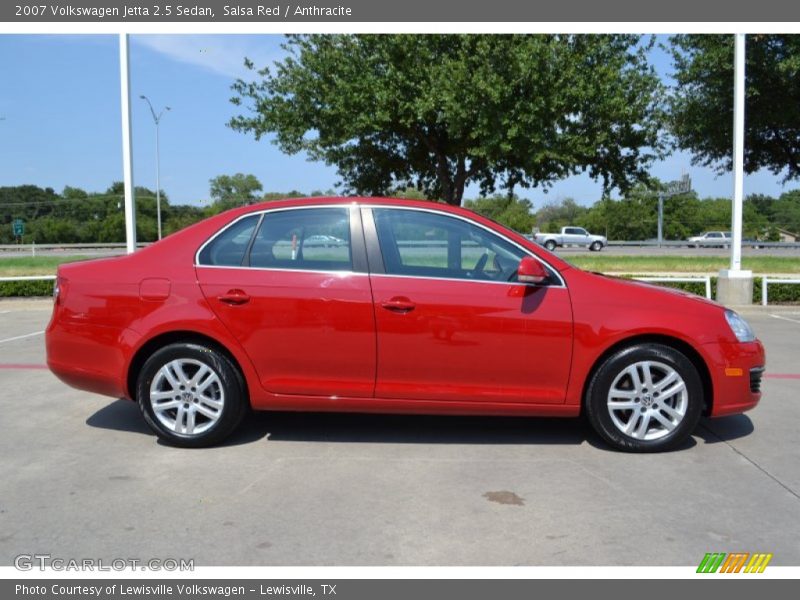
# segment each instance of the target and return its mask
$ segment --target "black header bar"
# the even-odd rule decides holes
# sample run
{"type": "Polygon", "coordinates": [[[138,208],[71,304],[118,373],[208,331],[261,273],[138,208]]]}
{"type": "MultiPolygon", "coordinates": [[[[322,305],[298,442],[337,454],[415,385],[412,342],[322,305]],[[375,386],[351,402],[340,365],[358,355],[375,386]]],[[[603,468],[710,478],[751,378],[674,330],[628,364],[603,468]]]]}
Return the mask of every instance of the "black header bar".
{"type": "Polygon", "coordinates": [[[646,2],[639,0],[445,0],[324,0],[293,2],[240,0],[236,2],[229,0],[129,0],[123,3],[107,0],[13,0],[0,3],[0,22],[125,22],[136,23],[159,22],[250,22],[254,23],[309,22],[355,23],[360,22],[463,22],[467,23],[530,22],[536,23],[559,22],[699,22],[703,23],[766,22],[790,23],[800,21],[800,3],[783,0],[761,0],[757,2],[738,0],[673,0],[669,2],[646,2]]]}

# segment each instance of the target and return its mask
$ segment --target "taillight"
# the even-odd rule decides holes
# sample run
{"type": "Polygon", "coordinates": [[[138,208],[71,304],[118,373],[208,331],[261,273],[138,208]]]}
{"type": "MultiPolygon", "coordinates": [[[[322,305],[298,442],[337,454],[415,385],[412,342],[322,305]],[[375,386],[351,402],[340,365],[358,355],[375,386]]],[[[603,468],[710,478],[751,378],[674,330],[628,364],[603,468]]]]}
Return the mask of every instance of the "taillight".
{"type": "Polygon", "coordinates": [[[55,304],[60,305],[65,298],[66,292],[67,279],[61,276],[57,276],[54,283],[53,294],[55,304]]]}

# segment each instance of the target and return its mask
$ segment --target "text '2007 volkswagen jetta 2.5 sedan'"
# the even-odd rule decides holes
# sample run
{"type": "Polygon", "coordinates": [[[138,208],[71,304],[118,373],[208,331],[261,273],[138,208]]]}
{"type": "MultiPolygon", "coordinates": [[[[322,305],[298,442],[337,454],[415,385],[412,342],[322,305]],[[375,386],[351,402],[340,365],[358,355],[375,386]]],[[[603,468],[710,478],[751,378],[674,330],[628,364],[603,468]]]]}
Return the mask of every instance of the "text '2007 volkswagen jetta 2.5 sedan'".
{"type": "Polygon", "coordinates": [[[129,256],[63,265],[58,270],[53,316],[46,332],[48,366],[60,379],[79,389],[136,400],[147,423],[163,439],[180,446],[207,446],[224,440],[249,410],[334,411],[479,415],[586,416],[600,436],[615,448],[633,451],[666,450],[686,441],[702,415],[719,416],[746,411],[758,404],[765,354],[747,323],[738,314],[697,296],[578,270],[529,240],[467,210],[429,202],[365,198],[321,198],[273,202],[227,211],[181,231],[129,256]]]}

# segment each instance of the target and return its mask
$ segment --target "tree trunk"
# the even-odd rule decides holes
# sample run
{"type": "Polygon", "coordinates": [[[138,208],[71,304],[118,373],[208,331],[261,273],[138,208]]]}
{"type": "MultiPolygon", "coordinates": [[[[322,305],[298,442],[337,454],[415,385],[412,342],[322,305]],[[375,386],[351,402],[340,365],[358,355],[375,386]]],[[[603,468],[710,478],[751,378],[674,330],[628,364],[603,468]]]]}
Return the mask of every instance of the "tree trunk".
{"type": "Polygon", "coordinates": [[[436,162],[436,171],[442,198],[447,204],[452,205],[459,206],[463,192],[463,188],[459,194],[457,187],[453,185],[453,181],[447,156],[439,147],[434,137],[424,128],[419,128],[415,132],[427,147],[430,153],[434,155],[436,162]]]}
{"type": "Polygon", "coordinates": [[[457,206],[461,206],[464,192],[467,175],[465,161],[465,157],[461,154],[457,159],[456,171],[454,181],[455,181],[454,188],[453,201],[448,203],[457,206]]]}

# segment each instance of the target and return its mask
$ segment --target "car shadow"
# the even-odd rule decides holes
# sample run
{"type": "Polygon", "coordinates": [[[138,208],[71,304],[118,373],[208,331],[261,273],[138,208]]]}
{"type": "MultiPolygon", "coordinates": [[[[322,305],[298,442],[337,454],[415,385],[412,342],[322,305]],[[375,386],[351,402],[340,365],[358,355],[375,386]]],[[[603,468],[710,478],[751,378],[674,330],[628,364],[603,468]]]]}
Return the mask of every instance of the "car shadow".
{"type": "Polygon", "coordinates": [[[153,436],[155,435],[146,424],[140,412],[138,407],[134,402],[123,399],[119,399],[97,411],[86,420],[86,424],[92,427],[134,433],[146,434],[153,436]]]}
{"type": "Polygon", "coordinates": [[[744,437],[751,434],[754,430],[754,426],[752,420],[746,414],[739,414],[730,416],[711,419],[703,418],[695,431],[694,435],[702,440],[705,444],[711,444],[730,441],[744,437]]]}
{"type": "MultiPolygon", "coordinates": [[[[579,445],[585,442],[599,450],[616,452],[595,433],[583,418],[572,418],[403,415],[382,414],[275,412],[251,412],[236,432],[220,445],[224,447],[253,443],[265,438],[275,441],[298,442],[424,444],[482,444],[579,445]]],[[[695,447],[699,442],[710,444],[729,441],[747,436],[754,431],[754,425],[746,414],[713,419],[702,419],[694,434],[673,451],[680,451],[695,447]]],[[[135,403],[120,399],[100,409],[85,421],[91,427],[155,436],[144,421],[135,403]]]]}
{"type": "MultiPolygon", "coordinates": [[[[219,446],[233,446],[252,443],[265,438],[275,441],[298,442],[361,443],[484,444],[578,445],[595,436],[583,419],[567,418],[404,415],[382,414],[279,412],[268,411],[248,413],[242,425],[219,446]]],[[[98,428],[154,436],[142,417],[135,403],[120,399],[100,409],[86,420],[87,425],[98,428]]],[[[599,439],[591,444],[601,446],[599,439]]]]}
{"type": "Polygon", "coordinates": [[[522,444],[543,445],[558,444],[579,445],[587,439],[588,432],[582,419],[512,417],[408,415],[344,413],[255,412],[249,415],[242,427],[224,445],[244,443],[268,436],[271,441],[347,443],[440,444],[522,444]]]}
{"type": "MultiPolygon", "coordinates": [[[[692,435],[681,444],[670,450],[670,453],[689,449],[696,446],[700,443],[711,444],[730,441],[744,437],[754,432],[754,425],[747,415],[740,414],[724,417],[710,418],[702,418],[692,435]]],[[[588,431],[587,436],[587,443],[600,450],[617,452],[592,431],[588,431]]]]}

